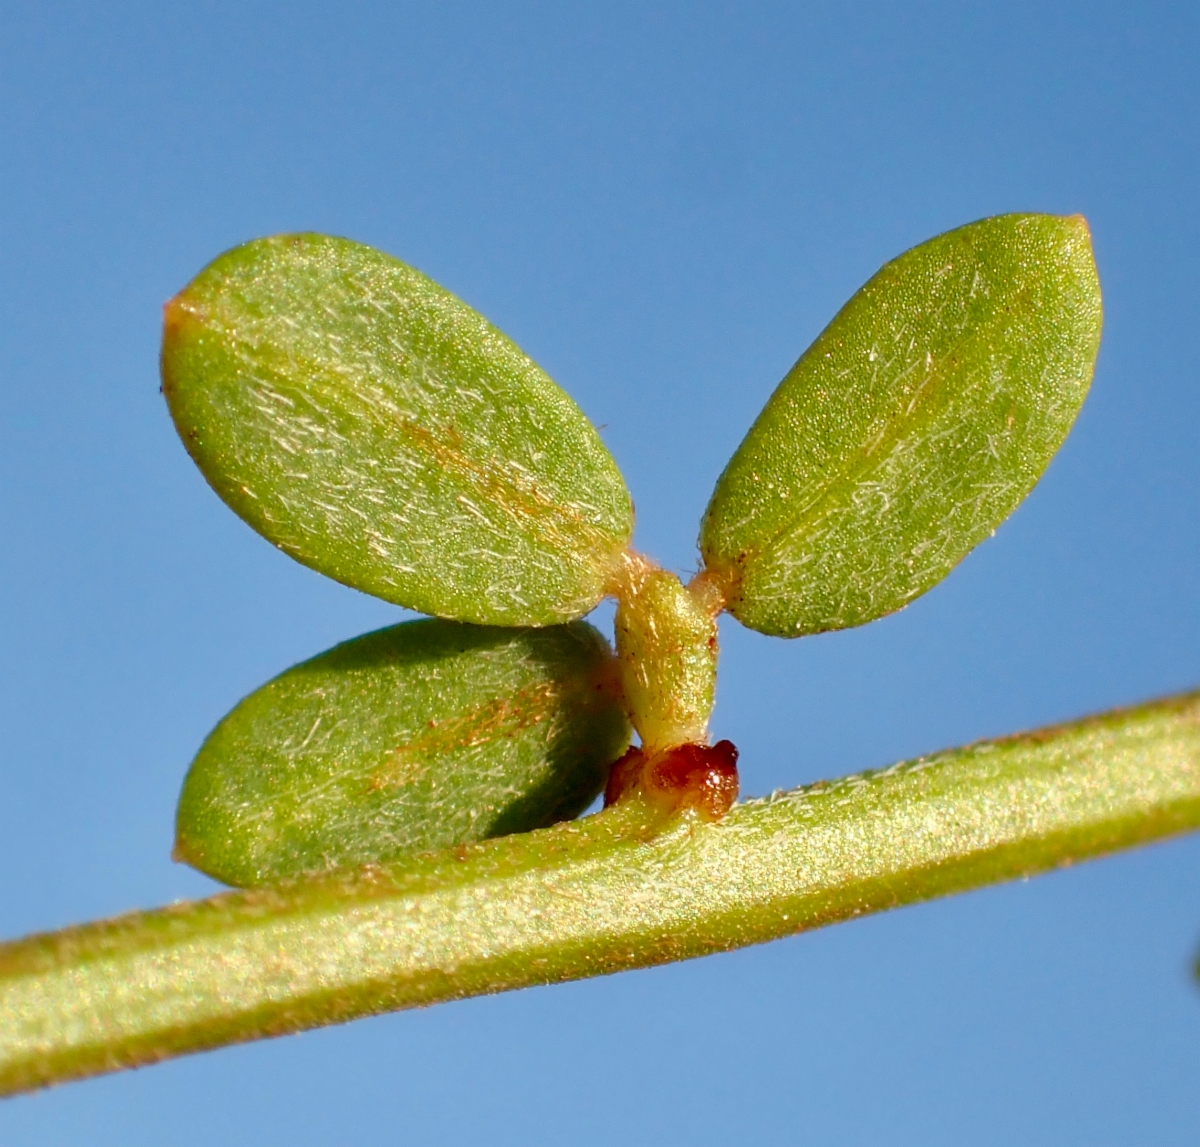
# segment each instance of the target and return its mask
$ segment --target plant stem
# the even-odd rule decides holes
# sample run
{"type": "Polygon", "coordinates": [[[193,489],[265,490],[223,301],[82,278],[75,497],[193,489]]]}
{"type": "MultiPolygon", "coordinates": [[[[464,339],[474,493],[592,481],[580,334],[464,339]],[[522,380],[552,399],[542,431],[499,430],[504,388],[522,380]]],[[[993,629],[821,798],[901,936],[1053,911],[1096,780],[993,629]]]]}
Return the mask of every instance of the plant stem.
{"type": "Polygon", "coordinates": [[[973,746],[735,806],[721,822],[707,825],[692,813],[668,816],[635,799],[590,818],[392,865],[158,909],[26,939],[0,947],[0,1091],[10,1093],[235,1042],[335,1023],[382,1011],[656,964],[756,943],[867,913],[991,884],[1200,827],[1200,691],[1046,730],[973,746]]]}

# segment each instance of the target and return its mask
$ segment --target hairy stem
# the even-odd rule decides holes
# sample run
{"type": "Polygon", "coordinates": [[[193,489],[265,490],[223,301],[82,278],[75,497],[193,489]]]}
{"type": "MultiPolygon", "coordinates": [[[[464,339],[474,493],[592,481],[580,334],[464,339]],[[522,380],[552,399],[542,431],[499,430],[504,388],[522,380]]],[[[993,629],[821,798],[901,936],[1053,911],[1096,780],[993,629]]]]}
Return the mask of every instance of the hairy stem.
{"type": "Polygon", "coordinates": [[[584,820],[420,858],[405,863],[165,908],[29,938],[0,947],[0,1090],[9,1093],[226,1044],[349,1020],[371,1013],[655,964],[756,943],[867,913],[1006,880],[1200,827],[1200,696],[1198,692],[1034,733],[985,743],[743,804],[715,825],[635,799],[584,820]]]}

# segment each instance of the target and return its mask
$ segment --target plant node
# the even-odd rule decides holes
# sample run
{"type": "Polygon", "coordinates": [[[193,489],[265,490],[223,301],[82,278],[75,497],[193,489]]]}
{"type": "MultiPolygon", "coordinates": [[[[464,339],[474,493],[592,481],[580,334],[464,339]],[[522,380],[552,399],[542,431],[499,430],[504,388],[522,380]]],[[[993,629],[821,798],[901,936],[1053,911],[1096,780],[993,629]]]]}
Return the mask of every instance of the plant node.
{"type": "Polygon", "coordinates": [[[721,819],[736,800],[739,784],[737,768],[738,749],[728,740],[722,740],[711,746],[693,743],[683,744],[655,753],[649,753],[638,747],[630,748],[612,768],[605,792],[605,808],[636,793],[674,811],[690,808],[706,821],[713,822],[721,819]]]}

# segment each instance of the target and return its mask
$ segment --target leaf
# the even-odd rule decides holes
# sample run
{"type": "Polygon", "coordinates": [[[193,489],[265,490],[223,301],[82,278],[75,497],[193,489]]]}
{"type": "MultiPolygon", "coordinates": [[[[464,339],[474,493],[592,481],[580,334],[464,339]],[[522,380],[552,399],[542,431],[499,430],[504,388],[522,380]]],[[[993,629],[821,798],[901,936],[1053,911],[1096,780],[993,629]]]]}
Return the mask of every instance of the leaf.
{"type": "Polygon", "coordinates": [[[727,608],[745,625],[765,633],[790,636],[856,626],[899,609],[938,582],[1027,496],[1064,440],[1088,391],[1099,342],[1102,318],[1100,292],[1086,222],[1079,216],[1006,215],[983,220],[932,239],[884,266],[844,307],[779,385],[718,482],[702,524],[700,544],[706,567],[725,588],[727,608]]]}
{"type": "Polygon", "coordinates": [[[508,339],[452,294],[396,259],[344,239],[309,234],[276,236],[247,243],[214,260],[166,309],[162,362],[164,392],[185,447],[215,490],[249,524],[294,558],[348,585],[421,612],[486,624],[547,625],[584,615],[605,595],[614,564],[632,533],[632,506],[621,475],[594,429],[571,399],[508,339]]]}
{"type": "Polygon", "coordinates": [[[616,683],[616,663],[605,639],[586,622],[540,629],[491,628],[429,619],[405,623],[349,641],[289,670],[243,700],[210,734],[187,774],[177,813],[177,856],[217,879],[239,886],[254,886],[325,868],[390,861],[403,855],[536,828],[579,814],[602,790],[609,766],[627,747],[631,735],[616,683]]]}

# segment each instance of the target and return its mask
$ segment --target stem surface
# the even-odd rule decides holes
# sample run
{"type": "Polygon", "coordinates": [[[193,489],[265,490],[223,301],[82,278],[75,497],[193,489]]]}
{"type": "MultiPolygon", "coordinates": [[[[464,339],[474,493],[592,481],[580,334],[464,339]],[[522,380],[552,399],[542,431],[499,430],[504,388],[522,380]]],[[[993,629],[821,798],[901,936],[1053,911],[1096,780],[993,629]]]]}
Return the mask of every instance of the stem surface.
{"type": "Polygon", "coordinates": [[[719,823],[705,823],[691,812],[669,816],[637,798],[583,820],[375,868],[134,914],[0,945],[0,1093],[11,1093],[226,1044],[331,1024],[377,1012],[657,964],[756,943],[868,913],[1007,880],[1200,827],[1200,691],[1032,733],[984,743],[738,805],[719,823]]]}

